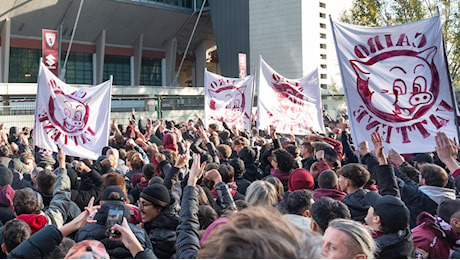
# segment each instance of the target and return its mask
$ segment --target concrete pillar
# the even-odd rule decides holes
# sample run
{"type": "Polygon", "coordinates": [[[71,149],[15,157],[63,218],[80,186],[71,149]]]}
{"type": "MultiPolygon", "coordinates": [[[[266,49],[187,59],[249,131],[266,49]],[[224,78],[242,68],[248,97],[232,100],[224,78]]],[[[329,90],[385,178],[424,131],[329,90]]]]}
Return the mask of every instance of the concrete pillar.
{"type": "Polygon", "coordinates": [[[206,68],[206,50],[207,50],[205,41],[202,41],[195,50],[195,62],[194,73],[195,77],[194,86],[204,86],[204,72],[206,68]]]}
{"type": "Polygon", "coordinates": [[[97,37],[96,46],[96,74],[94,75],[96,79],[97,84],[98,84],[102,83],[103,79],[104,59],[105,54],[106,36],[106,30],[102,30],[102,31],[98,38],[97,37]]]}
{"type": "Polygon", "coordinates": [[[161,68],[162,82],[162,86],[166,86],[167,85],[166,81],[167,83],[166,74],[166,65],[167,67],[166,59],[164,58],[162,59],[161,60],[161,68]]]}
{"type": "Polygon", "coordinates": [[[175,38],[171,38],[166,44],[166,85],[170,87],[173,83],[174,78],[175,74],[176,61],[177,47],[177,39],[175,38]]]}
{"type": "Polygon", "coordinates": [[[1,67],[1,71],[0,75],[2,84],[3,83],[8,83],[9,79],[9,68],[10,46],[10,40],[11,34],[10,36],[11,28],[11,20],[7,17],[3,26],[1,33],[1,67]]]}
{"type": "Polygon", "coordinates": [[[142,61],[143,40],[143,34],[140,34],[138,39],[136,41],[133,48],[134,50],[134,86],[139,86],[140,84],[141,69],[142,61]]]}

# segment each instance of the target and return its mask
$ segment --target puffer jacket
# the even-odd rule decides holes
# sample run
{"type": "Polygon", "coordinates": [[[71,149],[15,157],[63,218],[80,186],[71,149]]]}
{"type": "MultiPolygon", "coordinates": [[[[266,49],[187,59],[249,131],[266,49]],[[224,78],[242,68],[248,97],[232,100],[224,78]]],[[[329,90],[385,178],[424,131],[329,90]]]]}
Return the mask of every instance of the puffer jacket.
{"type": "MultiPolygon", "coordinates": [[[[97,223],[90,224],[85,226],[78,231],[75,236],[74,241],[79,242],[88,239],[92,239],[97,240],[104,244],[105,247],[111,258],[121,259],[122,258],[132,258],[131,254],[121,241],[114,241],[110,240],[106,233],[106,221],[108,213],[109,207],[112,205],[124,205],[124,216],[129,222],[130,218],[129,208],[121,202],[117,201],[106,201],[95,215],[94,219],[97,220],[97,223]]],[[[141,244],[145,251],[152,251],[152,245],[148,236],[146,232],[141,228],[129,223],[131,229],[141,244]]]]}
{"type": "Polygon", "coordinates": [[[144,229],[146,230],[152,244],[154,253],[157,257],[161,259],[166,258],[170,258],[176,252],[174,247],[177,238],[176,231],[179,221],[179,219],[176,208],[176,203],[173,199],[173,202],[167,207],[156,217],[151,221],[144,224],[144,229]]]}

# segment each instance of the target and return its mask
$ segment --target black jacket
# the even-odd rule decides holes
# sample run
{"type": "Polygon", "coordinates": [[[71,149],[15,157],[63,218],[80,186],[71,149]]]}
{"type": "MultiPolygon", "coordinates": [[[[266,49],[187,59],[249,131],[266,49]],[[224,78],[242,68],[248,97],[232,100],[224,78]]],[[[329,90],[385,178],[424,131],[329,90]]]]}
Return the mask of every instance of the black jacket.
{"type": "Polygon", "coordinates": [[[176,229],[178,225],[179,221],[179,217],[176,212],[174,202],[163,210],[160,214],[151,221],[144,224],[144,229],[146,230],[152,244],[154,253],[157,257],[161,259],[166,258],[170,258],[175,252],[174,246],[177,238],[176,233],[176,229]]]}
{"type": "Polygon", "coordinates": [[[7,257],[11,259],[42,259],[47,258],[52,251],[60,244],[63,238],[62,233],[53,225],[46,225],[46,226],[33,235],[27,240],[23,242],[15,248],[9,253],[7,257]]]}
{"type": "Polygon", "coordinates": [[[194,186],[187,186],[184,188],[180,214],[179,224],[177,228],[177,240],[175,245],[176,253],[173,258],[184,259],[195,259],[200,248],[200,240],[199,233],[200,225],[198,217],[198,188],[194,186]]]}
{"type": "MultiPolygon", "coordinates": [[[[198,189],[194,186],[187,186],[184,188],[180,214],[180,222],[177,228],[177,241],[175,246],[176,252],[173,258],[182,259],[195,259],[200,248],[200,241],[199,232],[200,226],[198,216],[198,189]]],[[[220,206],[224,211],[227,209],[236,211],[236,207],[230,193],[223,182],[221,182],[215,185],[218,193],[218,197],[222,204],[220,206]]]]}
{"type": "Polygon", "coordinates": [[[86,178],[82,178],[82,182],[86,182],[82,185],[79,185],[79,189],[72,189],[71,194],[71,198],[79,207],[83,211],[86,206],[87,206],[89,201],[91,197],[95,197],[95,202],[99,202],[101,196],[103,192],[103,180],[101,174],[95,169],[91,169],[90,173],[84,173],[86,178]],[[92,187],[87,190],[84,190],[83,187],[92,187]]]}
{"type": "MultiPolygon", "coordinates": [[[[417,217],[421,212],[426,211],[435,216],[438,205],[432,198],[421,190],[426,188],[429,186],[419,186],[411,179],[400,171],[390,166],[386,167],[379,166],[376,171],[377,183],[379,186],[379,190],[393,190],[393,187],[399,187],[399,192],[402,200],[406,205],[410,212],[410,227],[413,228],[416,226],[416,221],[417,217]]],[[[454,190],[445,188],[435,188],[438,196],[445,194],[447,199],[449,193],[454,200],[455,193],[454,190]]],[[[395,195],[395,194],[384,192],[380,192],[384,195],[395,195]]]]}
{"type": "Polygon", "coordinates": [[[258,168],[255,164],[256,163],[252,163],[246,164],[245,162],[245,171],[243,177],[249,181],[249,182],[253,182],[256,180],[261,180],[263,175],[263,171],[258,168]]]}
{"type": "Polygon", "coordinates": [[[413,242],[412,235],[408,227],[407,229],[398,233],[386,234],[374,239],[377,245],[377,249],[375,257],[381,259],[403,259],[414,258],[414,247],[413,242]]]}
{"type": "MultiPolygon", "coordinates": [[[[106,233],[106,221],[109,208],[110,205],[123,205],[125,210],[124,211],[124,216],[127,220],[129,222],[130,218],[129,208],[125,206],[119,201],[106,201],[101,207],[96,214],[94,218],[98,222],[96,223],[87,225],[80,229],[76,234],[74,240],[77,242],[88,239],[92,239],[97,240],[104,244],[105,247],[111,258],[115,258],[119,259],[124,258],[132,258],[131,254],[121,241],[114,241],[110,240],[106,233]]],[[[152,250],[152,245],[148,236],[146,232],[141,228],[129,223],[129,226],[145,250],[145,251],[152,250]]]]}
{"type": "Polygon", "coordinates": [[[347,195],[342,201],[343,203],[347,205],[348,209],[350,210],[351,218],[362,223],[364,223],[364,219],[367,214],[369,207],[369,205],[365,198],[368,192],[374,192],[366,189],[361,189],[359,190],[358,190],[353,193],[347,195]]]}

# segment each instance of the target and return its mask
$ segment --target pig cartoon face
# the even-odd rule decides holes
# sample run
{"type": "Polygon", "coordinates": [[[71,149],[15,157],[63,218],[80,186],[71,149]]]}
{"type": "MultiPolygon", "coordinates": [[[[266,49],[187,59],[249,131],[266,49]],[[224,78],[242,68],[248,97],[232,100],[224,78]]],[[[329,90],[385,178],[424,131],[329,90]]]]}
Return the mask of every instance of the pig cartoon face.
{"type": "MultiPolygon", "coordinates": [[[[75,134],[83,131],[87,123],[89,114],[89,108],[86,103],[85,103],[71,95],[65,95],[61,92],[57,92],[55,99],[50,98],[49,103],[49,109],[50,117],[54,124],[60,128],[68,134],[75,134]],[[63,104],[63,107],[58,107],[57,104],[63,104]]],[[[88,100],[84,101],[87,102],[88,100]]]]}
{"type": "Polygon", "coordinates": [[[244,93],[246,86],[238,88],[234,86],[229,86],[214,90],[207,90],[211,98],[210,105],[211,109],[214,110],[219,117],[223,116],[226,122],[231,123],[236,121],[241,118],[244,112],[245,106],[245,102],[244,93]]]}
{"type": "Polygon", "coordinates": [[[354,60],[350,61],[353,68],[357,75],[357,89],[359,94],[369,110],[379,117],[387,121],[396,122],[405,122],[419,117],[426,113],[433,105],[439,93],[439,78],[437,70],[433,62],[433,58],[436,53],[436,47],[431,47],[421,52],[407,51],[392,51],[380,54],[365,63],[354,60]]]}
{"type": "Polygon", "coordinates": [[[304,101],[306,101],[309,99],[305,95],[287,83],[277,82],[278,83],[273,83],[273,87],[276,92],[276,95],[279,106],[280,111],[285,120],[292,122],[297,122],[304,116],[303,109],[304,105],[304,101]]]}

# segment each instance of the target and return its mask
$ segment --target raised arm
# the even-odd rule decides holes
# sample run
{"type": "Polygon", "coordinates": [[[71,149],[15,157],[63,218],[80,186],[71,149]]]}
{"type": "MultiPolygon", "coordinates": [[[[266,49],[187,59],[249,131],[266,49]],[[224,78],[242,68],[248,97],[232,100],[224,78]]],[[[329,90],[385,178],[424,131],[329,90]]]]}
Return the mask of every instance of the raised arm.
{"type": "Polygon", "coordinates": [[[200,226],[198,218],[198,188],[196,188],[196,183],[202,176],[206,163],[200,164],[200,154],[193,154],[193,161],[188,178],[187,185],[184,189],[180,213],[179,224],[176,230],[177,232],[177,238],[175,246],[176,250],[175,258],[184,259],[195,259],[200,247],[200,243],[199,230],[200,226]]]}
{"type": "Polygon", "coordinates": [[[455,140],[451,140],[444,132],[438,132],[435,138],[436,144],[435,148],[439,158],[446,166],[450,173],[456,176],[460,173],[456,173],[460,168],[460,167],[456,159],[458,151],[458,147],[456,144],[455,140]]]}

